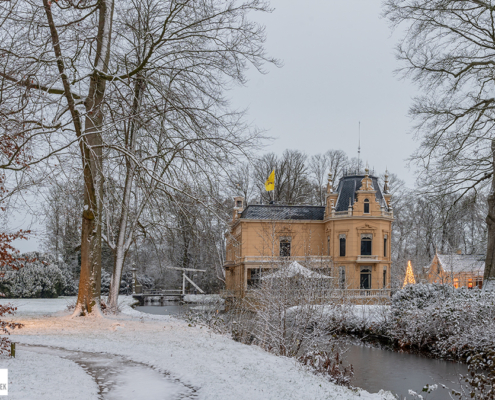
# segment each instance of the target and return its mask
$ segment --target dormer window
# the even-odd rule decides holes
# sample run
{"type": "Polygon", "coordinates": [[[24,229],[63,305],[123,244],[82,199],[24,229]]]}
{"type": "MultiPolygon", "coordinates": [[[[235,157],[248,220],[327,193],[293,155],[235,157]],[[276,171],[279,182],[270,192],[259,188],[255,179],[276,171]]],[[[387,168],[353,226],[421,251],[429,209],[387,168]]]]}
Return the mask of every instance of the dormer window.
{"type": "Polygon", "coordinates": [[[370,204],[369,199],[365,199],[364,202],[364,212],[365,214],[369,214],[370,212],[370,204]]]}
{"type": "Polygon", "coordinates": [[[242,200],[237,200],[236,203],[236,208],[242,208],[242,200]]]}

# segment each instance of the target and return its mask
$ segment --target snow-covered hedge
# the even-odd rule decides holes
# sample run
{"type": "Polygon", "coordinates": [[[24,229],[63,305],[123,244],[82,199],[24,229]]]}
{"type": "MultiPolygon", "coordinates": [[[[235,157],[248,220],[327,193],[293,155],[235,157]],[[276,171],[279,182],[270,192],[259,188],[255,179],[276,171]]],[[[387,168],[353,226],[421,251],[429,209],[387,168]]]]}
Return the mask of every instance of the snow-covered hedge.
{"type": "Polygon", "coordinates": [[[495,349],[495,293],[474,289],[469,290],[465,288],[455,289],[447,285],[433,284],[419,284],[409,286],[395,294],[392,299],[390,318],[386,326],[381,327],[384,332],[401,347],[413,347],[431,352],[441,356],[463,359],[470,354],[495,349]]]}
{"type": "Polygon", "coordinates": [[[62,262],[58,262],[50,255],[34,252],[21,255],[28,261],[24,262],[25,266],[16,271],[10,271],[0,283],[0,291],[6,294],[7,297],[16,298],[52,298],[61,295],[75,295],[77,292],[77,285],[68,266],[62,262]]]}
{"type": "MultiPolygon", "coordinates": [[[[131,294],[132,288],[132,271],[125,271],[122,276],[119,294],[131,294]]],[[[110,284],[111,278],[111,274],[104,270],[102,270],[101,283],[101,293],[108,296],[110,284]]],[[[138,274],[137,278],[140,284],[143,285],[143,288],[150,289],[154,287],[155,283],[154,279],[148,275],[144,275],[138,274]]]]}

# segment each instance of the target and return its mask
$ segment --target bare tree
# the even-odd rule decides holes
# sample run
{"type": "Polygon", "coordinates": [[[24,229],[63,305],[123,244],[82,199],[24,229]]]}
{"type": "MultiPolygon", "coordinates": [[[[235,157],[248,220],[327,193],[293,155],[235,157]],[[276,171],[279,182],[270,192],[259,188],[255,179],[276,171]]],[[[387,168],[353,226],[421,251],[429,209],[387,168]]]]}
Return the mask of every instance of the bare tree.
{"type": "Polygon", "coordinates": [[[329,160],[326,154],[318,154],[311,156],[308,167],[308,168],[313,179],[316,185],[316,190],[317,194],[316,198],[318,205],[322,206],[325,205],[325,200],[326,190],[325,185],[327,181],[327,176],[329,172],[329,160]]]}
{"type": "Polygon", "coordinates": [[[328,176],[328,172],[332,174],[332,180],[337,183],[343,175],[344,170],[348,165],[349,161],[345,152],[341,150],[329,150],[325,153],[312,156],[308,164],[308,168],[317,187],[317,203],[320,205],[325,205],[326,185],[328,176]]]}
{"type": "Polygon", "coordinates": [[[258,197],[259,200],[260,196],[256,191],[256,187],[254,186],[253,171],[253,167],[248,161],[235,165],[233,171],[227,174],[227,184],[229,185],[230,189],[232,195],[242,195],[244,198],[247,205],[258,197]]]}
{"type": "Polygon", "coordinates": [[[275,201],[283,204],[292,205],[304,204],[310,202],[311,196],[311,186],[308,175],[307,163],[307,156],[302,152],[295,150],[285,150],[281,157],[277,157],[275,154],[271,153],[266,154],[257,161],[254,173],[256,185],[259,189],[266,203],[270,201],[269,195],[264,188],[264,183],[273,169],[275,169],[275,187],[273,194],[275,201]]]}
{"type": "Polygon", "coordinates": [[[457,199],[472,191],[477,192],[491,183],[487,214],[488,234],[484,286],[491,288],[495,286],[495,187],[494,162],[495,140],[493,135],[495,99],[493,95],[494,85],[493,71],[495,50],[495,8],[491,2],[478,0],[385,0],[384,5],[384,15],[389,18],[393,26],[406,25],[407,29],[397,48],[397,56],[404,64],[404,76],[410,77],[424,89],[425,94],[417,98],[410,112],[418,122],[416,129],[421,138],[421,146],[412,158],[423,167],[425,184],[430,192],[437,192],[443,187],[443,193],[453,193],[457,199]]]}
{"type": "MultiPolygon", "coordinates": [[[[32,1],[3,2],[0,6],[1,106],[0,134],[15,142],[17,149],[2,162],[2,168],[21,169],[12,162],[21,151],[33,157],[22,169],[78,145],[84,186],[84,208],[82,212],[81,253],[81,273],[76,314],[86,314],[99,309],[104,170],[103,157],[109,155],[109,149],[124,155],[146,173],[148,177],[173,190],[180,190],[180,180],[169,181],[152,168],[153,160],[133,158],[132,140],[125,142],[115,130],[116,121],[110,117],[116,104],[126,97],[131,105],[140,98],[135,89],[147,76],[146,85],[154,113],[147,116],[148,122],[168,108],[176,111],[176,116],[187,116],[192,110],[201,109],[205,118],[197,119],[192,116],[181,124],[163,127],[173,136],[188,122],[190,131],[203,137],[212,124],[204,124],[208,115],[216,117],[221,113],[228,119],[237,120],[239,115],[226,113],[222,92],[232,81],[245,82],[244,71],[249,63],[259,70],[265,61],[273,61],[265,56],[263,47],[264,35],[263,27],[249,21],[245,16],[251,11],[269,11],[267,3],[259,0],[206,2],[189,0],[141,1],[114,4],[114,0],[101,0],[97,2],[62,0],[58,2],[43,0],[42,4],[32,1]],[[187,95],[192,96],[196,102],[181,102],[187,95]],[[215,71],[201,76],[200,71],[215,71]],[[132,24],[133,19],[144,23],[132,24]],[[171,91],[172,81],[176,86],[171,91]]],[[[242,124],[237,123],[229,132],[233,146],[243,146],[242,124]]],[[[221,140],[217,131],[212,131],[210,140],[221,140]]],[[[160,156],[170,150],[163,141],[160,156]]],[[[191,161],[197,154],[190,152],[187,159],[191,161]]],[[[124,118],[134,118],[132,110],[124,118]]]]}
{"type": "Polygon", "coordinates": [[[68,264],[76,258],[80,243],[80,214],[83,207],[82,200],[82,188],[78,182],[64,181],[60,182],[52,182],[48,195],[43,206],[43,210],[45,226],[45,233],[43,243],[45,250],[54,255],[56,261],[62,261],[68,264]]]}

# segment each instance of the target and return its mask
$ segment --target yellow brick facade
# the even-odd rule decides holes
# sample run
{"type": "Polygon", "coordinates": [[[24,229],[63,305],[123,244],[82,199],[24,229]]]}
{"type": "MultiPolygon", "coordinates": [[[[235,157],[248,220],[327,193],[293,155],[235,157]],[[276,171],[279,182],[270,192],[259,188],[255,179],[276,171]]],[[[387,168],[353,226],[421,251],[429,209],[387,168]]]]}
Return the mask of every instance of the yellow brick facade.
{"type": "MultiPolygon", "coordinates": [[[[242,295],[255,281],[256,277],[277,267],[286,260],[295,260],[309,268],[324,268],[331,273],[341,289],[361,290],[366,289],[374,290],[390,288],[391,251],[391,241],[393,214],[390,203],[390,196],[387,183],[383,194],[367,173],[361,176],[357,175],[341,178],[360,183],[349,200],[352,205],[342,212],[344,191],[340,189],[346,182],[341,183],[337,191],[333,191],[331,175],[328,182],[326,205],[323,210],[317,207],[302,207],[301,211],[316,213],[323,211],[320,219],[272,219],[260,217],[250,217],[252,210],[244,210],[242,197],[236,198],[236,203],[231,230],[227,236],[226,257],[226,289],[242,295]],[[283,246],[290,246],[290,256],[280,255],[283,246]],[[345,240],[345,255],[341,254],[341,239],[345,240]]],[[[298,213],[299,209],[276,205],[254,206],[263,216],[270,215],[270,207],[298,213]]]]}

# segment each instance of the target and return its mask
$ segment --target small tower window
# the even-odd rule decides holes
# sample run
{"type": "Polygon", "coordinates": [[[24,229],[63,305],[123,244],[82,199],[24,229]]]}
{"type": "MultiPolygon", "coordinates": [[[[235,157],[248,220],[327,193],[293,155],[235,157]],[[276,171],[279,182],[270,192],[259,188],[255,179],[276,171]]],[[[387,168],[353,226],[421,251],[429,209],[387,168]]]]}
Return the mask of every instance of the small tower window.
{"type": "Polygon", "coordinates": [[[286,239],[282,239],[280,242],[280,256],[283,257],[290,257],[291,253],[291,244],[290,240],[286,239]]]}
{"type": "Polygon", "coordinates": [[[387,257],[387,242],[388,236],[386,235],[384,235],[384,244],[383,253],[384,257],[387,257]]]}
{"type": "Polygon", "coordinates": [[[330,255],[330,236],[328,236],[327,239],[327,254],[330,255]]]}
{"type": "Polygon", "coordinates": [[[365,214],[369,214],[370,212],[370,204],[369,199],[365,199],[364,202],[364,212],[365,214]]]}
{"type": "Polygon", "coordinates": [[[372,255],[372,234],[362,234],[361,237],[361,255],[372,255]]]}
{"type": "Polygon", "coordinates": [[[339,237],[340,245],[340,257],[345,257],[346,255],[346,236],[345,234],[341,234],[339,237]]]}
{"type": "Polygon", "coordinates": [[[383,288],[386,288],[387,286],[387,266],[384,266],[383,269],[383,288]]]}
{"type": "Polygon", "coordinates": [[[238,208],[242,208],[242,200],[237,200],[236,203],[236,207],[238,208]]]}

